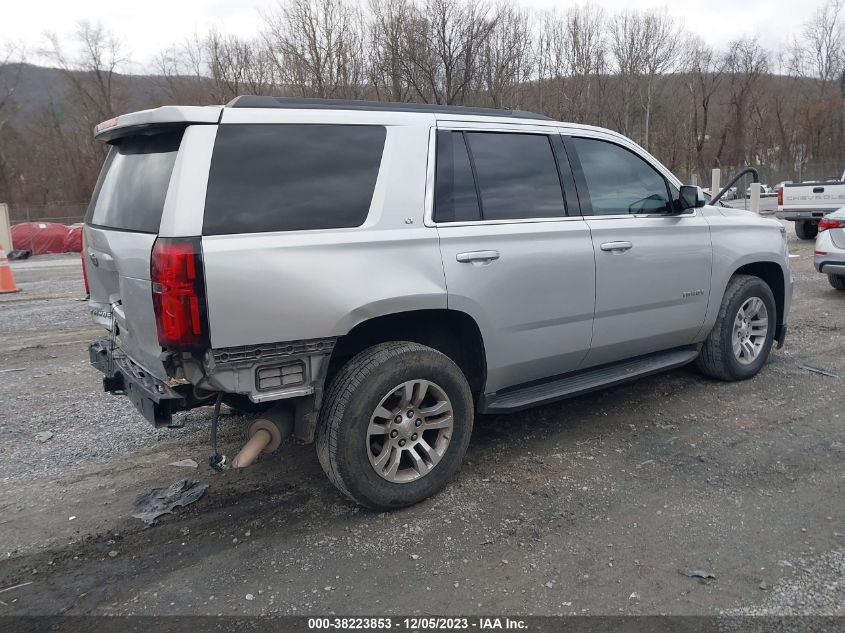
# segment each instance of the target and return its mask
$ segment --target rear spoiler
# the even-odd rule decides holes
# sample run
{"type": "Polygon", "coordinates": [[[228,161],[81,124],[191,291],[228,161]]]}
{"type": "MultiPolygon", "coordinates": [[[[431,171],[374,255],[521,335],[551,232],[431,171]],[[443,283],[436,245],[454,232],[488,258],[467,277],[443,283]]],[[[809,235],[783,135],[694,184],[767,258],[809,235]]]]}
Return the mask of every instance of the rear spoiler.
{"type": "Polygon", "coordinates": [[[172,127],[182,127],[192,124],[218,124],[223,111],[223,106],[164,106],[158,108],[139,111],[118,116],[100,123],[94,128],[94,135],[97,140],[109,142],[124,136],[155,133],[164,129],[172,127]]]}

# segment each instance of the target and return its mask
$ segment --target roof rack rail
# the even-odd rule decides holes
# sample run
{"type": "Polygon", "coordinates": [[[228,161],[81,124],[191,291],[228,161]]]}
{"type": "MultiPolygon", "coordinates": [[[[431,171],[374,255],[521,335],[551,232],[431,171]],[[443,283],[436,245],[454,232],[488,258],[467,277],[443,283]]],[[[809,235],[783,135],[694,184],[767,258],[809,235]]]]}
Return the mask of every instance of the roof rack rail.
{"type": "Polygon", "coordinates": [[[225,107],[236,108],[270,108],[348,110],[381,111],[458,114],[499,117],[512,117],[528,119],[553,120],[543,114],[520,110],[460,106],[378,101],[352,100],[241,95],[228,102],[225,107]]]}

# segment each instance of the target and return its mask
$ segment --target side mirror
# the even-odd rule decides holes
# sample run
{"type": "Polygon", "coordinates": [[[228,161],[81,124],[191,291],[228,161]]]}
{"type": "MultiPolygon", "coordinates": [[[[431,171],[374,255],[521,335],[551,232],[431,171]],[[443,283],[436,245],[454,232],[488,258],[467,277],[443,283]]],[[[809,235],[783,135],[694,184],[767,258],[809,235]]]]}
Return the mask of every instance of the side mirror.
{"type": "Polygon", "coordinates": [[[707,197],[699,186],[683,185],[680,189],[678,204],[680,211],[704,207],[707,203],[707,197]]]}

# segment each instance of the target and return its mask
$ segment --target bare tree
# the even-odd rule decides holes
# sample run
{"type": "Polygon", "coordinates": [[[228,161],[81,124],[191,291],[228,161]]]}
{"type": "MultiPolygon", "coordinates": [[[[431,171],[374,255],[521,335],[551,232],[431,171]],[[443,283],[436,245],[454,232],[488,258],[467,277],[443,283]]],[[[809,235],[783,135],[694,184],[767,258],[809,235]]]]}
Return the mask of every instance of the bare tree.
{"type": "Polygon", "coordinates": [[[698,37],[691,37],[687,42],[683,63],[684,71],[684,84],[690,100],[690,148],[695,155],[694,164],[695,168],[704,168],[703,152],[710,133],[711,117],[714,106],[714,98],[724,79],[724,59],[698,37]]]}
{"type": "Polygon", "coordinates": [[[480,71],[483,77],[483,85],[492,106],[497,108],[518,105],[519,95],[529,80],[533,64],[533,44],[528,12],[502,3],[497,9],[495,23],[484,47],[480,71]]]}
{"type": "Polygon", "coordinates": [[[11,146],[10,134],[4,133],[11,116],[10,112],[12,101],[21,79],[25,59],[22,48],[9,44],[0,58],[0,201],[5,201],[9,199],[10,181],[16,171],[13,162],[9,160],[5,147],[11,146]]]}
{"type": "Polygon", "coordinates": [[[496,18],[490,7],[481,0],[426,0],[423,4],[414,8],[403,37],[404,45],[401,57],[403,75],[419,99],[425,102],[444,104],[461,104],[467,102],[472,85],[476,80],[480,62],[487,43],[496,24],[496,18]]]}
{"type": "Polygon", "coordinates": [[[637,90],[637,85],[643,64],[644,50],[645,27],[642,14],[628,10],[616,13],[610,23],[611,52],[618,78],[620,104],[616,123],[621,132],[631,137],[633,128],[633,107],[637,90]]]}
{"type": "Polygon", "coordinates": [[[730,125],[723,129],[723,147],[727,139],[728,130],[730,129],[731,139],[730,150],[728,154],[729,164],[735,166],[748,164],[749,154],[746,144],[751,110],[751,103],[755,89],[764,73],[768,72],[769,64],[768,52],[762,48],[756,39],[735,40],[729,46],[725,61],[729,79],[730,99],[730,125]]]}
{"type": "Polygon", "coordinates": [[[160,85],[170,101],[175,104],[200,104],[214,102],[214,91],[209,77],[204,53],[203,38],[195,34],[180,45],[170,47],[160,52],[154,59],[154,65],[160,85]]]}
{"type": "Polygon", "coordinates": [[[365,64],[363,15],[357,7],[340,0],[290,0],[277,5],[276,9],[264,15],[264,37],[279,83],[300,95],[326,98],[355,97],[361,94],[367,73],[365,64]]]}
{"type": "Polygon", "coordinates": [[[407,101],[411,92],[411,88],[403,70],[402,56],[404,47],[404,36],[409,28],[409,23],[415,10],[408,0],[371,0],[370,5],[369,39],[371,52],[369,69],[371,82],[377,98],[385,97],[389,100],[400,102],[407,101]]]}
{"type": "Polygon", "coordinates": [[[75,38],[78,50],[74,55],[68,55],[56,33],[48,33],[47,38],[51,46],[45,52],[59,67],[88,112],[92,113],[95,119],[102,120],[114,117],[117,112],[116,78],[118,67],[127,61],[117,37],[100,24],[93,24],[87,21],[79,21],[76,27],[75,38]]]}
{"type": "Polygon", "coordinates": [[[644,114],[642,144],[646,150],[650,150],[652,113],[656,94],[663,75],[673,69],[680,56],[681,50],[680,42],[684,42],[685,36],[679,24],[670,16],[662,12],[650,11],[640,15],[640,32],[643,40],[639,49],[639,61],[641,65],[641,76],[637,86],[644,114]]]}
{"type": "Polygon", "coordinates": [[[230,34],[225,36],[216,29],[211,29],[202,41],[202,48],[210,77],[215,88],[215,102],[226,102],[243,93],[256,94],[270,94],[273,84],[273,64],[271,56],[261,41],[247,41],[230,34]]]}
{"type": "Polygon", "coordinates": [[[843,32],[843,0],[828,0],[816,10],[805,24],[802,30],[803,38],[803,52],[811,73],[821,81],[822,90],[828,83],[840,78],[845,62],[845,32],[843,32]]]}
{"type": "Polygon", "coordinates": [[[66,178],[68,191],[74,191],[79,185],[88,191],[100,168],[105,152],[104,145],[93,140],[92,129],[97,123],[114,117],[125,109],[123,83],[125,79],[117,70],[128,62],[117,37],[100,24],[92,24],[86,21],[79,21],[72,39],[74,52],[68,53],[56,34],[46,34],[50,46],[45,52],[56,64],[68,86],[63,96],[56,95],[40,115],[43,120],[42,132],[50,134],[51,149],[63,159],[62,165],[54,167],[52,171],[56,176],[50,184],[60,182],[60,175],[72,168],[74,174],[66,178]]]}
{"type": "Polygon", "coordinates": [[[0,53],[0,128],[4,121],[3,116],[3,111],[10,104],[11,100],[19,85],[22,71],[25,60],[23,49],[12,44],[7,44],[4,52],[0,53]]]}
{"type": "Polygon", "coordinates": [[[562,16],[554,12],[545,14],[542,19],[537,48],[538,79],[541,84],[550,84],[558,103],[559,116],[578,122],[603,118],[602,107],[596,103],[597,93],[601,83],[601,75],[607,71],[607,40],[605,32],[605,15],[603,9],[590,5],[572,7],[562,16]]]}

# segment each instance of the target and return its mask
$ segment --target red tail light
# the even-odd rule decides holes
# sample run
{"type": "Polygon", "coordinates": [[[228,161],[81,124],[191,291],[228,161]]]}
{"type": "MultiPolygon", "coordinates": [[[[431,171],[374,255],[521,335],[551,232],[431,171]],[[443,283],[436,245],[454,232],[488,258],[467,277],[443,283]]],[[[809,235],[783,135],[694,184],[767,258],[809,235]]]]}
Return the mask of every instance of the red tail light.
{"type": "Polygon", "coordinates": [[[82,272],[86,294],[90,296],[90,290],[89,283],[87,275],[85,260],[85,250],[83,246],[83,250],[81,253],[82,272]]]}
{"type": "Polygon", "coordinates": [[[782,188],[777,190],[777,203],[779,206],[783,206],[783,197],[784,193],[782,188]]]}
{"type": "Polygon", "coordinates": [[[209,341],[202,254],[200,238],[158,238],[153,247],[151,261],[152,296],[155,312],[159,344],[166,348],[179,351],[196,351],[210,348],[209,341]]]}
{"type": "Polygon", "coordinates": [[[819,231],[823,231],[828,229],[837,228],[841,228],[845,227],[845,221],[825,218],[822,218],[819,222],[818,227],[819,231]]]}

